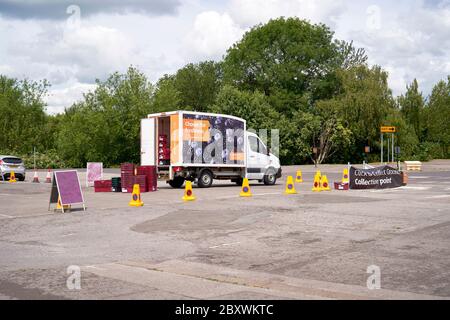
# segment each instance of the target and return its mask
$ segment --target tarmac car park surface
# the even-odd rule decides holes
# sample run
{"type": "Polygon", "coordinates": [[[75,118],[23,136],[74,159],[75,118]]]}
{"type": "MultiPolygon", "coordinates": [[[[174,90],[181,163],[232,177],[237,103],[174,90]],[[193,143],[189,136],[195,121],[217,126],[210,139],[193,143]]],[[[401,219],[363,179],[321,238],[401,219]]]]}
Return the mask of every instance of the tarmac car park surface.
{"type": "MultiPolygon", "coordinates": [[[[423,172],[409,172],[409,184],[405,187],[386,190],[356,190],[313,193],[311,189],[315,167],[311,166],[283,167],[283,178],[274,186],[251,183],[252,198],[239,198],[240,188],[228,182],[219,182],[209,189],[193,188],[197,201],[182,202],[183,189],[173,189],[162,182],[157,192],[141,194],[145,205],[139,208],[129,207],[130,194],[114,193],[94,193],[92,188],[83,188],[87,211],[74,210],[64,214],[47,211],[51,184],[44,184],[46,171],[39,172],[40,184],[31,183],[31,171],[26,181],[13,184],[0,181],[0,299],[317,299],[416,298],[437,299],[450,298],[450,162],[441,160],[423,164],[423,172]],[[287,175],[294,175],[296,169],[302,169],[304,182],[296,185],[297,195],[284,195],[284,185],[287,175]],[[381,290],[369,290],[366,285],[368,277],[367,268],[372,265],[379,266],[381,273],[381,290]],[[68,266],[79,266],[81,270],[81,290],[71,290],[67,288],[68,266]]],[[[343,165],[324,165],[320,167],[331,183],[341,178],[343,165]]],[[[118,169],[105,169],[106,178],[119,175],[118,169]]],[[[80,169],[80,181],[84,182],[84,171],[80,169]]]]}

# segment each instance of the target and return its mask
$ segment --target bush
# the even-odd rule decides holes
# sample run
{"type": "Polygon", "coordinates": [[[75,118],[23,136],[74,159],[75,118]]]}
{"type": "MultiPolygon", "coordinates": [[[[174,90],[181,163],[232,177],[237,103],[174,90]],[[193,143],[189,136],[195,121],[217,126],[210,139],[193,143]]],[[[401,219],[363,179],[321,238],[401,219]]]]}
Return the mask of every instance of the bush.
{"type": "MultiPolygon", "coordinates": [[[[60,168],[64,168],[68,166],[59,156],[56,151],[52,149],[53,150],[48,150],[44,153],[36,152],[36,169],[42,169],[53,168],[51,169],[60,168]]],[[[34,158],[33,154],[29,154],[21,157],[23,160],[26,167],[30,169],[34,167],[34,158]]]]}
{"type": "Polygon", "coordinates": [[[423,142],[416,146],[415,151],[414,149],[414,154],[410,160],[427,161],[431,161],[429,160],[436,159],[444,158],[447,156],[443,154],[442,149],[438,143],[428,142],[423,142]]]}

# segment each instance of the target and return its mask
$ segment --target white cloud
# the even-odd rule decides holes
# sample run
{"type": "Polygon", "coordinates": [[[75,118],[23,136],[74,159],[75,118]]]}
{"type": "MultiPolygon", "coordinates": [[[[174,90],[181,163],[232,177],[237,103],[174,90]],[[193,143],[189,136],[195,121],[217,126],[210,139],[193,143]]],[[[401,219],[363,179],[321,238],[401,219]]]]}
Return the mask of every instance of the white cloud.
{"type": "Polygon", "coordinates": [[[83,94],[96,89],[96,85],[92,84],[88,84],[76,82],[69,82],[65,84],[63,88],[55,89],[50,89],[46,100],[48,104],[47,113],[52,114],[60,113],[64,112],[65,108],[70,106],[74,103],[81,100],[83,98],[83,94]]]}
{"type": "Polygon", "coordinates": [[[100,12],[124,13],[141,12],[152,15],[163,14],[173,14],[180,4],[178,0],[129,0],[125,1],[119,0],[104,0],[100,1],[84,0],[76,0],[78,1],[68,0],[48,1],[42,0],[0,0],[1,13],[7,16],[23,18],[48,19],[65,19],[66,9],[70,6],[75,5],[83,11],[83,14],[90,15],[100,12]]]}
{"type": "MultiPolygon", "coordinates": [[[[450,74],[450,2],[430,0],[399,0],[395,2],[365,0],[356,2],[345,0],[230,0],[226,3],[202,0],[173,1],[164,13],[154,14],[149,11],[151,5],[162,4],[160,0],[148,5],[139,0],[133,2],[131,10],[116,0],[108,1],[112,5],[103,10],[100,1],[95,2],[89,10],[82,5],[79,28],[67,28],[76,24],[68,24],[63,19],[52,20],[51,15],[31,10],[39,19],[30,19],[30,13],[9,13],[17,18],[7,18],[0,14],[0,73],[19,78],[47,79],[52,83],[51,95],[48,99],[49,111],[61,111],[62,106],[69,106],[81,96],[81,91],[92,87],[96,78],[105,79],[113,71],[124,72],[129,65],[138,66],[153,82],[166,73],[172,73],[187,63],[210,59],[219,60],[231,45],[242,37],[243,33],[252,26],[280,16],[305,18],[314,23],[323,22],[336,31],[336,37],[347,41],[355,40],[355,45],[366,48],[370,63],[380,65],[390,73],[389,81],[395,95],[404,92],[406,84],[417,78],[424,93],[428,94],[435,83],[450,74]],[[116,11],[114,5],[121,6],[116,11]]],[[[64,11],[63,16],[71,22],[73,17],[64,11]]],[[[40,4],[51,1],[39,0],[40,4]]],[[[3,2],[14,3],[9,0],[3,2]]]]}
{"type": "Polygon", "coordinates": [[[191,32],[186,36],[185,43],[186,49],[195,57],[202,59],[219,59],[232,44],[241,38],[244,32],[244,30],[237,25],[227,13],[220,14],[220,13],[213,11],[201,12],[196,17],[191,32]]]}
{"type": "Polygon", "coordinates": [[[261,23],[265,23],[272,18],[276,18],[281,16],[288,17],[298,17],[307,19],[315,23],[325,23],[332,27],[335,25],[346,6],[343,0],[231,0],[229,9],[233,18],[241,25],[248,27],[261,23]]]}
{"type": "MultiPolygon", "coordinates": [[[[450,9],[440,6],[430,6],[422,1],[415,1],[408,6],[394,7],[390,5],[379,6],[380,22],[380,28],[370,28],[358,29],[354,27],[346,36],[354,40],[356,44],[366,48],[371,63],[380,65],[390,72],[389,82],[396,96],[405,91],[406,85],[412,82],[414,78],[417,78],[422,91],[427,95],[431,90],[433,85],[448,74],[448,61],[450,61],[450,9]]],[[[366,19],[371,19],[370,15],[366,15],[366,19]]]]}

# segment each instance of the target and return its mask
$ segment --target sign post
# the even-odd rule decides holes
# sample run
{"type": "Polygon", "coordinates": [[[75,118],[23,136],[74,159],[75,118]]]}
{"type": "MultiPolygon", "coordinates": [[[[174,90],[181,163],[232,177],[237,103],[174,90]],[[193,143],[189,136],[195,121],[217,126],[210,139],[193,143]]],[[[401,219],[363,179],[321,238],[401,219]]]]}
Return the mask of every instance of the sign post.
{"type": "Polygon", "coordinates": [[[381,150],[381,164],[385,163],[384,162],[384,133],[389,134],[390,132],[391,136],[391,138],[388,134],[387,140],[387,162],[389,163],[390,161],[394,162],[395,157],[394,156],[394,135],[396,132],[396,127],[394,126],[382,126],[380,129],[381,150]]]}

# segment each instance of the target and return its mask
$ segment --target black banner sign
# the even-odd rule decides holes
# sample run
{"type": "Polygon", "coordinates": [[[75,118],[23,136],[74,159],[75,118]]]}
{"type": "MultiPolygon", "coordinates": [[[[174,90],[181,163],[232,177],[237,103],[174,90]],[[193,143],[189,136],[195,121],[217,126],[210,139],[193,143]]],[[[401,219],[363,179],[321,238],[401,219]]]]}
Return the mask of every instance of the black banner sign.
{"type": "Polygon", "coordinates": [[[401,172],[396,169],[389,166],[382,166],[371,169],[362,169],[356,168],[352,166],[350,169],[350,189],[375,189],[396,188],[402,186],[403,181],[403,177],[401,172]]]}

